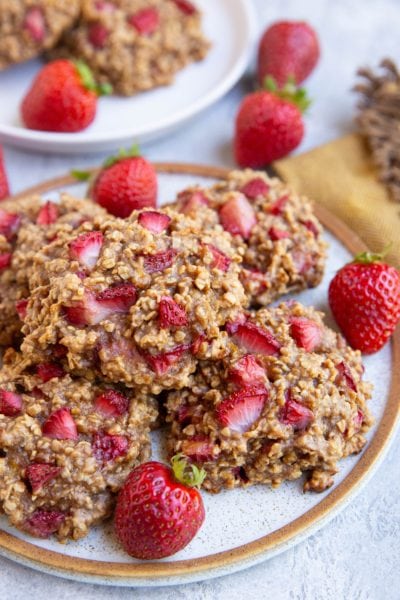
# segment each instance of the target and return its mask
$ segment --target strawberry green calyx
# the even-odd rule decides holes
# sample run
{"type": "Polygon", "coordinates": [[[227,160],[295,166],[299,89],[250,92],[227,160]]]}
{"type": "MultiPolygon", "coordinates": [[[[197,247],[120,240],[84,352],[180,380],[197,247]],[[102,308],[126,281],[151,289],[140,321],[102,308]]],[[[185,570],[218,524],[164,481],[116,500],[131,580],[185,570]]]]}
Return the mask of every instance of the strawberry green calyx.
{"type": "Polygon", "coordinates": [[[199,469],[196,465],[189,463],[186,456],[182,453],[179,453],[170,459],[175,479],[179,482],[184,484],[189,487],[193,487],[200,488],[206,476],[206,473],[204,469],[199,469]]]}
{"type": "Polygon", "coordinates": [[[272,93],[281,99],[289,101],[296,105],[301,112],[305,112],[311,104],[311,100],[308,98],[307,91],[303,88],[297,87],[293,77],[288,77],[286,84],[283,87],[279,88],[273,76],[267,75],[264,80],[264,89],[272,93]]]}
{"type": "Polygon", "coordinates": [[[380,253],[376,253],[368,251],[363,252],[356,255],[352,263],[366,264],[370,264],[382,262],[392,246],[392,243],[389,243],[380,253]]]}
{"type": "Polygon", "coordinates": [[[91,70],[87,64],[80,60],[75,60],[77,61],[73,61],[78,73],[81,80],[82,85],[88,90],[94,92],[97,96],[110,95],[113,90],[111,85],[106,83],[99,84],[96,81],[91,70]]]}
{"type": "Polygon", "coordinates": [[[107,168],[112,166],[121,160],[128,158],[136,158],[141,156],[140,150],[138,145],[134,144],[128,149],[123,148],[119,150],[118,155],[108,157],[103,164],[103,168],[107,168]]]}
{"type": "Polygon", "coordinates": [[[88,171],[84,171],[75,169],[70,171],[71,174],[76,180],[84,182],[89,180],[92,174],[88,171]]]}

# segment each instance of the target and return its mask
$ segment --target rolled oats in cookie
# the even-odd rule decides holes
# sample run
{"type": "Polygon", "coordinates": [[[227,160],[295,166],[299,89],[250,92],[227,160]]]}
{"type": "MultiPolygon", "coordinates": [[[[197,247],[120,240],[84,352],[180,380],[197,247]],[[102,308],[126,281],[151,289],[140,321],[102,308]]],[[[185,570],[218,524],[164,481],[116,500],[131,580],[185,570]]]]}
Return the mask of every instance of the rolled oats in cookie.
{"type": "Polygon", "coordinates": [[[0,71],[14,64],[29,60],[41,54],[46,50],[54,47],[63,33],[73,25],[79,14],[81,1],[76,0],[0,0],[0,71]]]}
{"type": "Polygon", "coordinates": [[[48,257],[36,265],[36,276],[42,279],[42,284],[32,291],[24,322],[22,351],[39,363],[51,356],[55,346],[62,345],[65,349],[64,366],[70,371],[142,388],[158,393],[164,389],[179,388],[186,385],[199,357],[214,359],[223,356],[227,351],[228,337],[223,331],[226,323],[235,319],[247,304],[247,299],[239,279],[241,251],[233,246],[231,236],[218,225],[211,231],[204,233],[196,219],[169,209],[135,212],[129,219],[101,218],[85,223],[74,233],[61,235],[40,254],[48,257]]]}
{"type": "Polygon", "coordinates": [[[43,363],[33,367],[20,355],[8,351],[5,365],[0,373],[0,507],[14,526],[31,535],[45,539],[55,533],[59,540],[78,539],[86,535],[90,527],[111,514],[117,492],[133,467],[150,458],[149,430],[157,415],[156,405],[153,399],[122,387],[72,377],[64,372],[59,363],[43,363]]]}
{"type": "Polygon", "coordinates": [[[171,455],[181,452],[206,470],[207,476],[203,485],[209,491],[218,493],[221,489],[258,484],[268,484],[276,487],[286,480],[294,480],[305,474],[304,490],[322,491],[331,486],[341,458],[360,451],[366,443],[365,434],[373,422],[366,404],[370,396],[371,386],[362,380],[363,370],[360,353],[347,346],[343,338],[325,325],[319,312],[293,302],[243,316],[227,326],[232,342],[230,356],[221,361],[201,361],[187,389],[169,392],[167,402],[167,420],[170,424],[168,447],[171,455]]]}
{"type": "Polygon", "coordinates": [[[177,0],[82,0],[82,16],[75,28],[65,34],[52,56],[81,59],[89,65],[99,82],[112,84],[115,93],[128,96],[156,87],[170,84],[174,79],[175,74],[189,63],[202,60],[206,55],[210,45],[202,33],[201,22],[201,15],[195,5],[190,2],[177,0]]]}
{"type": "Polygon", "coordinates": [[[216,222],[220,222],[226,230],[232,234],[237,245],[244,251],[241,279],[252,304],[264,306],[285,294],[316,286],[320,283],[324,270],[326,254],[326,245],[322,238],[322,228],[313,211],[312,205],[307,198],[299,196],[278,178],[271,178],[260,172],[246,170],[232,172],[226,180],[219,182],[210,188],[193,187],[181,193],[175,205],[185,213],[197,212],[203,219],[203,228],[214,227],[216,222]],[[214,215],[208,211],[204,212],[204,205],[214,209],[214,215]]]}

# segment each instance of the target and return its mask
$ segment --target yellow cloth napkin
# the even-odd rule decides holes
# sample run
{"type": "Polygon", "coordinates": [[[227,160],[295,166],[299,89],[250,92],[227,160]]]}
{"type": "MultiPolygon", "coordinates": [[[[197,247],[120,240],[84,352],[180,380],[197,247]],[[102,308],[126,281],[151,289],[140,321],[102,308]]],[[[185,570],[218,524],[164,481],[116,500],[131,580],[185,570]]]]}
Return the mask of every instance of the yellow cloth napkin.
{"type": "Polygon", "coordinates": [[[306,153],[278,161],[272,165],[277,174],[298,192],[323,205],[342,219],[367,245],[372,251],[380,251],[392,241],[392,246],[386,257],[388,262],[400,269],[400,205],[391,200],[385,186],[378,181],[378,174],[371,161],[370,155],[364,140],[357,134],[350,134],[306,153]]]}

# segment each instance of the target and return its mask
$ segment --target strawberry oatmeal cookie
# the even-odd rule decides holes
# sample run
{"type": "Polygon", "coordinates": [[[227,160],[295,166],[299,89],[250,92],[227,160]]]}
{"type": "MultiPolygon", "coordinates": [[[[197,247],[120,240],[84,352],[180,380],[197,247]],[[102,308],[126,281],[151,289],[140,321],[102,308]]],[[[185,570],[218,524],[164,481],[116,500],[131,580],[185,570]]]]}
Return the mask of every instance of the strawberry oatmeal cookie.
{"type": "Polygon", "coordinates": [[[82,14],[81,19],[75,28],[64,35],[58,48],[52,53],[52,57],[79,58],[88,64],[99,82],[111,84],[116,93],[129,96],[155,87],[171,84],[177,71],[194,61],[200,61],[206,56],[209,46],[203,35],[201,28],[201,14],[193,4],[187,0],[82,0],[82,14]]]}
{"type": "Polygon", "coordinates": [[[79,14],[81,0],[0,0],[0,71],[14,64],[25,61],[37,56],[46,50],[53,48],[63,33],[73,25],[79,14]]]}
{"type": "Polygon", "coordinates": [[[365,402],[370,398],[370,385],[362,381],[363,369],[360,353],[351,349],[341,336],[324,325],[321,313],[290,301],[272,309],[263,309],[243,317],[227,326],[232,342],[229,357],[220,362],[201,361],[189,386],[183,390],[170,392],[167,401],[167,421],[171,426],[168,445],[171,454],[181,452],[206,470],[207,476],[203,485],[209,491],[218,493],[221,489],[263,483],[276,487],[286,480],[294,480],[306,474],[304,490],[322,491],[331,486],[341,458],[360,451],[366,442],[365,434],[373,422],[365,402]]]}
{"type": "Polygon", "coordinates": [[[0,507],[14,526],[34,536],[46,538],[55,533],[61,542],[70,538],[76,540],[86,535],[90,527],[110,515],[114,505],[115,495],[132,469],[150,457],[150,428],[157,415],[156,405],[153,399],[123,388],[72,377],[56,362],[29,367],[29,361],[9,350],[5,357],[5,365],[0,373],[0,507]]]}
{"type": "Polygon", "coordinates": [[[0,209],[0,345],[6,346],[18,343],[22,324],[31,287],[35,286],[36,268],[41,260],[41,249],[61,232],[70,232],[84,221],[92,219],[96,215],[106,215],[105,211],[95,203],[87,200],[78,200],[63,193],[59,204],[48,202],[43,203],[39,196],[17,200],[4,201],[0,209]]]}
{"type": "Polygon", "coordinates": [[[306,197],[300,197],[277,178],[269,178],[263,173],[250,170],[232,172],[226,180],[219,182],[210,188],[193,187],[180,193],[175,207],[188,214],[198,213],[205,229],[214,227],[216,222],[220,222],[226,231],[232,234],[237,245],[243,252],[243,264],[241,279],[252,304],[259,305],[267,305],[282,295],[318,285],[322,279],[326,255],[326,245],[322,238],[322,228],[313,211],[312,205],[306,197]],[[214,214],[203,210],[204,205],[214,209],[214,214]]]}
{"type": "Polygon", "coordinates": [[[24,322],[22,352],[37,362],[47,361],[59,343],[65,350],[63,365],[72,373],[101,378],[108,381],[147,388],[154,393],[173,388],[178,389],[188,383],[190,374],[195,371],[198,358],[220,358],[226,352],[227,336],[222,332],[226,323],[236,318],[247,304],[247,299],[239,279],[241,252],[232,246],[232,237],[219,226],[208,232],[203,232],[197,220],[167,208],[163,210],[134,212],[129,219],[101,218],[83,224],[72,234],[61,235],[44,249],[36,262],[36,276],[43,281],[31,293],[24,322]]]}

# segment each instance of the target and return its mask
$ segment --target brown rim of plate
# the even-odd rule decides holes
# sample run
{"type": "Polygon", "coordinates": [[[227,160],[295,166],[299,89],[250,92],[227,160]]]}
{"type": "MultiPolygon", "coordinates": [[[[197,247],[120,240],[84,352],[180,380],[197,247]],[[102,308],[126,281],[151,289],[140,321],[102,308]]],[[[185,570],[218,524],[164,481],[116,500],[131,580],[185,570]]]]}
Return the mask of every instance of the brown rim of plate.
{"type": "MultiPolygon", "coordinates": [[[[151,577],[154,581],[170,577],[189,576],[204,571],[211,572],[246,560],[250,562],[269,550],[277,549],[308,529],[324,521],[332,510],[339,507],[361,483],[377,461],[390,440],[400,413],[400,371],[393,368],[400,363],[400,330],[398,327],[392,339],[392,357],[391,384],[387,403],[384,413],[373,438],[355,466],[345,479],[317,505],[290,523],[273,532],[254,541],[232,549],[200,558],[170,562],[158,562],[126,563],[98,561],[73,557],[57,552],[44,549],[0,530],[0,550],[4,549],[6,555],[35,568],[75,577],[80,575],[86,578],[116,580],[123,579],[138,580],[151,577]]],[[[352,254],[366,250],[366,246],[360,239],[347,225],[325,208],[317,204],[314,211],[325,228],[341,241],[352,254]]],[[[174,163],[154,163],[157,171],[163,173],[195,175],[208,178],[225,179],[230,169],[198,165],[174,163]]],[[[78,183],[74,176],[68,175],[53,179],[31,188],[13,197],[20,200],[24,197],[34,194],[40,194],[78,183]]]]}

